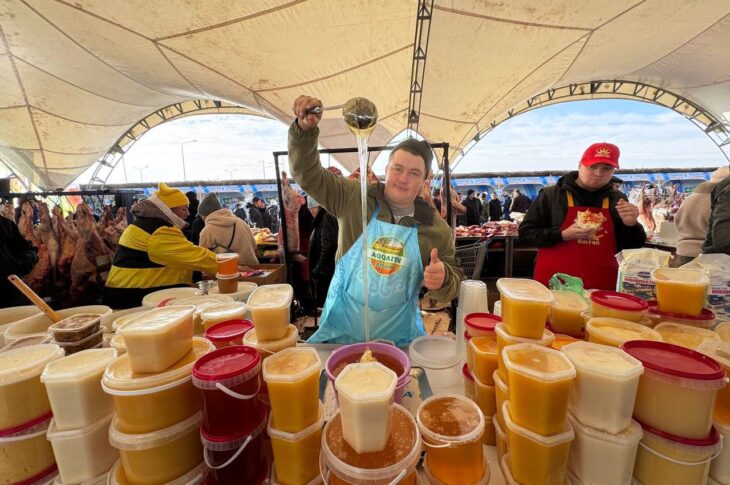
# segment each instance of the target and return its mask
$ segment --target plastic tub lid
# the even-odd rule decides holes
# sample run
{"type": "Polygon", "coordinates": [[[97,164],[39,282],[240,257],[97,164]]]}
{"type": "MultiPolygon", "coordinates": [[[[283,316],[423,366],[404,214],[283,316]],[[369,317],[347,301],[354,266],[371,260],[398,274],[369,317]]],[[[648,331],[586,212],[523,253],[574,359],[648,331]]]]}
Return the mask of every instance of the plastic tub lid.
{"type": "Polygon", "coordinates": [[[612,309],[629,312],[642,312],[648,310],[648,303],[644,300],[636,296],[621,292],[602,290],[591,292],[590,297],[592,302],[612,309]]]}
{"type": "Polygon", "coordinates": [[[696,350],[701,353],[707,355],[716,361],[721,365],[727,369],[730,369],[730,342],[718,341],[705,341],[700,344],[696,350]]]}
{"type": "Polygon", "coordinates": [[[648,302],[649,308],[649,313],[660,317],[667,318],[700,322],[708,322],[716,320],[716,315],[709,309],[703,308],[698,316],[688,315],[661,311],[658,307],[658,303],[656,301],[648,302]]]}
{"type": "MultiPolygon", "coordinates": [[[[243,281],[239,281],[237,291],[232,294],[249,294],[253,292],[258,286],[256,283],[243,281]]],[[[212,286],[208,291],[208,295],[219,295],[219,290],[217,286],[212,286]]],[[[231,294],[226,295],[230,296],[231,294]]]]}
{"type": "Polygon", "coordinates": [[[293,442],[299,441],[310,435],[318,430],[321,430],[324,424],[324,407],[321,401],[319,404],[319,409],[318,420],[314,423],[298,432],[292,433],[281,431],[276,428],[273,419],[273,413],[269,413],[267,428],[267,433],[270,437],[286,441],[293,442]]]}
{"type": "Polygon", "coordinates": [[[458,351],[456,341],[448,337],[436,336],[421,336],[413,340],[409,347],[409,353],[411,360],[420,366],[431,369],[444,369],[457,366],[461,361],[461,355],[458,351]]]}
{"type": "Polygon", "coordinates": [[[239,254],[234,252],[231,252],[227,253],[220,253],[216,254],[216,261],[218,262],[222,262],[234,259],[239,259],[239,254]]]}
{"type": "Polygon", "coordinates": [[[640,441],[643,435],[642,428],[637,421],[632,420],[630,425],[619,433],[609,433],[586,426],[582,424],[569,412],[567,416],[573,428],[575,433],[587,436],[587,437],[614,445],[627,447],[634,446],[640,441]]]}
{"type": "Polygon", "coordinates": [[[171,300],[199,295],[201,295],[201,291],[199,289],[190,287],[178,287],[174,288],[171,288],[160,290],[150,293],[143,298],[142,305],[146,307],[155,307],[163,303],[169,304],[171,300]]]}
{"type": "Polygon", "coordinates": [[[215,276],[217,280],[224,280],[237,279],[240,277],[240,273],[236,272],[237,273],[228,274],[224,274],[216,273],[215,276]]]}
{"type": "Polygon", "coordinates": [[[580,295],[571,291],[563,291],[551,290],[554,299],[551,305],[555,307],[573,310],[579,312],[587,311],[588,305],[587,301],[580,295]]]}
{"type": "Polygon", "coordinates": [[[238,449],[249,436],[254,439],[267,429],[267,410],[262,406],[258,406],[256,418],[251,425],[241,431],[231,435],[215,435],[208,433],[202,426],[200,430],[200,438],[203,445],[207,450],[214,451],[228,451],[234,449],[238,449]]]}
{"type": "Polygon", "coordinates": [[[630,355],[642,362],[645,368],[659,373],[682,378],[703,381],[717,381],[718,387],[725,386],[725,371],[715,360],[699,352],[665,342],[643,341],[639,340],[624,343],[621,348],[630,355]]]}
{"type": "Polygon", "coordinates": [[[109,343],[110,347],[114,348],[115,349],[119,352],[120,349],[124,349],[126,352],[126,344],[122,335],[120,334],[114,334],[114,336],[110,339],[109,343]]]}
{"type": "Polygon", "coordinates": [[[500,376],[498,370],[493,371],[493,379],[495,383],[495,387],[500,389],[501,392],[507,393],[508,391],[508,387],[507,383],[504,382],[500,376]]]}
{"type": "Polygon", "coordinates": [[[507,332],[502,323],[500,323],[495,326],[495,334],[505,340],[516,344],[521,343],[532,343],[541,346],[549,346],[554,341],[555,337],[554,333],[546,328],[543,332],[542,338],[537,340],[533,339],[512,336],[507,332]]]}
{"type": "Polygon", "coordinates": [[[308,376],[313,373],[317,373],[321,370],[322,362],[315,348],[311,347],[293,347],[284,349],[269,357],[263,362],[263,376],[265,381],[270,382],[296,382],[308,376]]]}
{"type": "Polygon", "coordinates": [[[651,273],[651,278],[656,282],[663,282],[673,284],[691,285],[700,286],[705,286],[709,284],[709,278],[706,271],[686,268],[655,268],[651,273]]]}
{"type": "Polygon", "coordinates": [[[428,398],[421,402],[416,412],[416,421],[422,435],[434,441],[438,441],[444,443],[461,443],[473,441],[481,437],[486,425],[486,421],[483,413],[476,403],[470,399],[462,395],[449,393],[443,393],[428,398]],[[422,420],[422,412],[425,406],[433,401],[441,399],[454,399],[463,403],[475,412],[479,420],[473,429],[461,435],[455,436],[444,435],[430,430],[422,420]]]}
{"type": "Polygon", "coordinates": [[[509,401],[504,401],[502,409],[502,414],[508,429],[532,441],[547,447],[553,447],[573,440],[575,436],[574,431],[569,421],[566,419],[563,431],[560,433],[548,436],[543,436],[518,425],[512,421],[509,411],[509,401]]]}
{"type": "Polygon", "coordinates": [[[467,363],[465,363],[462,368],[462,371],[464,378],[474,383],[474,377],[471,372],[469,368],[467,363]]]}
{"type": "Polygon", "coordinates": [[[465,330],[463,335],[465,340],[468,341],[472,338],[467,331],[466,332],[465,330]]]}
{"type": "MultiPolygon", "coordinates": [[[[222,294],[213,294],[209,293],[208,295],[202,295],[179,299],[175,301],[176,305],[194,305],[197,313],[208,307],[219,304],[223,302],[229,302],[234,301],[230,295],[222,294]]],[[[210,290],[217,288],[218,287],[214,287],[210,290]]]]}
{"type": "Polygon", "coordinates": [[[586,328],[589,334],[593,334],[601,339],[617,343],[634,340],[647,340],[662,341],[661,335],[651,328],[641,324],[625,320],[607,317],[595,317],[588,320],[586,328]]]}
{"type": "Polygon", "coordinates": [[[220,302],[214,305],[208,306],[201,311],[201,317],[203,320],[208,319],[216,319],[229,316],[233,319],[239,314],[247,312],[247,306],[243,302],[233,301],[229,301],[225,302],[220,302]]]}
{"type": "Polygon", "coordinates": [[[12,384],[41,374],[46,365],[52,361],[64,357],[64,350],[59,346],[55,344],[40,344],[8,351],[0,354],[0,386],[12,384]]]}
{"type": "Polygon", "coordinates": [[[538,303],[549,304],[553,301],[553,297],[550,291],[544,285],[537,281],[531,279],[509,278],[501,278],[497,280],[497,289],[501,295],[514,300],[518,300],[533,303],[538,303]]]}
{"type": "Polygon", "coordinates": [[[662,322],[653,329],[661,334],[665,342],[689,347],[694,349],[702,343],[706,341],[719,341],[721,340],[718,334],[711,330],[684,324],[671,322],[662,322]]]}
{"type": "Polygon", "coordinates": [[[158,447],[176,440],[182,437],[193,430],[198,428],[202,422],[202,411],[198,411],[197,413],[176,424],[160,430],[142,434],[126,434],[118,430],[118,419],[115,415],[109,428],[109,441],[112,446],[120,450],[127,451],[139,451],[158,447]]]}
{"type": "Polygon", "coordinates": [[[146,307],[140,307],[144,309],[122,315],[115,318],[112,323],[112,329],[116,332],[124,326],[150,310],[150,308],[146,307]]]}
{"type": "Polygon", "coordinates": [[[470,327],[480,331],[493,332],[496,324],[502,321],[501,317],[488,313],[472,313],[465,316],[464,322],[467,327],[470,327]]]}
{"type": "MultiPolygon", "coordinates": [[[[0,349],[0,353],[5,352],[12,350],[26,347],[40,344],[51,343],[52,339],[51,335],[46,333],[41,334],[36,334],[25,337],[20,338],[12,341],[0,349]]],[[[0,337],[2,337],[2,333],[0,331],[0,337]]]]}
{"type": "Polygon", "coordinates": [[[702,439],[692,439],[674,435],[650,426],[637,419],[636,421],[641,427],[644,433],[650,433],[665,439],[681,445],[699,447],[714,447],[720,445],[722,439],[720,434],[715,426],[712,427],[708,436],[702,439]]]}
{"type": "Polygon", "coordinates": [[[299,335],[297,327],[293,324],[289,324],[287,333],[284,338],[277,340],[269,340],[260,342],[259,343],[255,328],[245,333],[243,341],[244,345],[250,346],[258,350],[262,350],[273,353],[278,351],[290,344],[293,345],[298,341],[299,335]]]}
{"type": "Polygon", "coordinates": [[[69,316],[48,327],[48,332],[55,334],[56,333],[80,332],[99,323],[104,315],[100,313],[81,313],[69,316]]]}
{"type": "Polygon", "coordinates": [[[257,287],[250,296],[248,302],[249,308],[255,309],[274,308],[288,307],[291,303],[293,298],[293,289],[291,285],[287,284],[276,284],[257,287]]]}
{"type": "Polygon", "coordinates": [[[243,319],[233,319],[217,323],[207,329],[204,334],[207,339],[213,342],[224,342],[243,338],[244,334],[253,328],[253,324],[251,321],[243,319]]]}
{"type": "Polygon", "coordinates": [[[584,371],[613,378],[627,380],[640,376],[644,371],[642,363],[619,348],[582,341],[576,341],[563,347],[562,351],[570,360],[578,371],[584,371]]]}
{"type": "Polygon", "coordinates": [[[142,314],[118,330],[121,335],[138,335],[161,330],[178,325],[181,320],[191,318],[196,307],[190,305],[170,305],[151,310],[142,314]]]}
{"type": "Polygon", "coordinates": [[[216,390],[218,384],[228,387],[233,387],[254,377],[259,373],[261,366],[261,358],[257,350],[247,346],[237,345],[215,350],[199,358],[195,363],[192,370],[194,387],[205,390],[216,390]]]}
{"type": "Polygon", "coordinates": [[[82,428],[73,429],[61,431],[56,428],[55,420],[52,419],[48,427],[46,434],[48,441],[61,441],[71,439],[75,439],[85,435],[88,435],[103,427],[108,428],[114,416],[113,412],[108,415],[82,428]]]}
{"type": "Polygon", "coordinates": [[[335,387],[339,395],[345,395],[349,400],[360,403],[365,403],[375,401],[386,401],[392,398],[398,379],[398,377],[395,372],[382,364],[378,362],[368,362],[366,363],[353,363],[346,366],[340,373],[335,380],[335,387]],[[349,379],[354,379],[355,385],[345,383],[345,380],[350,374],[354,374],[349,379]]]}
{"type": "Polygon", "coordinates": [[[73,381],[79,380],[104,370],[109,363],[116,358],[117,354],[116,350],[112,348],[88,349],[48,363],[40,377],[41,382],[46,383],[72,380],[73,381]]]}
{"type": "Polygon", "coordinates": [[[135,373],[131,370],[128,353],[118,357],[107,366],[102,381],[102,387],[106,393],[116,395],[131,395],[144,394],[157,391],[159,387],[171,384],[176,384],[182,380],[190,378],[195,361],[215,348],[212,343],[202,337],[193,337],[193,349],[180,360],[164,371],[157,373],[135,373]]]}
{"type": "Polygon", "coordinates": [[[522,374],[534,379],[546,382],[553,382],[573,378],[577,375],[575,368],[570,360],[561,352],[551,348],[528,343],[509,346],[502,350],[502,359],[508,370],[522,374]]]}

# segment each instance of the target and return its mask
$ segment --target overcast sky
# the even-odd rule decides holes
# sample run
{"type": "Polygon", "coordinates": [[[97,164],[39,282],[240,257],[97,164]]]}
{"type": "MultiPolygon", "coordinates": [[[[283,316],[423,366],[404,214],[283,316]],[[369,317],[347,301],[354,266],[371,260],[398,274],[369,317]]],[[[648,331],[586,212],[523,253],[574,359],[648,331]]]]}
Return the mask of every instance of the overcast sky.
{"type": "MultiPolygon", "coordinates": [[[[704,133],[683,117],[667,109],[643,103],[617,100],[564,103],[536,110],[519,116],[500,125],[473,147],[459,163],[455,172],[490,172],[574,169],[586,146],[599,141],[613,142],[621,148],[621,168],[675,167],[680,168],[715,167],[728,163],[720,151],[704,133]]],[[[236,115],[205,116],[187,118],[160,125],[143,136],[130,150],[109,178],[108,183],[139,182],[141,177],[146,181],[183,181],[181,143],[196,139],[184,145],[187,180],[220,180],[261,178],[264,163],[267,177],[273,177],[273,150],[286,150],[286,126],[280,122],[256,117],[236,115]]],[[[384,160],[379,158],[374,167],[377,174],[383,174],[384,160]]],[[[89,170],[78,180],[87,181],[93,170],[89,170]]]]}

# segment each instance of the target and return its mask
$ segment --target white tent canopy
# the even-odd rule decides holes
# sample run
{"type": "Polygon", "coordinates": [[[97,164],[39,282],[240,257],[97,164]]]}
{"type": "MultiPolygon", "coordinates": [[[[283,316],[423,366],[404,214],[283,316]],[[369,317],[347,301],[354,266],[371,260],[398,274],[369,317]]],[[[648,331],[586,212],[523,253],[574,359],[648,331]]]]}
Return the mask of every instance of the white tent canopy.
{"type": "MultiPolygon", "coordinates": [[[[161,108],[194,100],[222,101],[245,109],[238,111],[266,116],[290,123],[292,100],[302,92],[319,97],[327,104],[339,104],[356,95],[374,100],[382,118],[370,144],[384,144],[406,127],[418,0],[124,0],[2,0],[0,12],[0,159],[44,189],[64,187],[117,144],[135,124],[161,108]]],[[[723,130],[730,128],[730,3],[726,0],[584,0],[511,0],[505,3],[480,0],[436,0],[432,17],[418,132],[433,142],[448,141],[458,156],[475,136],[486,131],[516,107],[554,89],[597,80],[623,80],[656,87],[648,100],[666,91],[672,100],[656,99],[692,118],[692,109],[701,108],[702,126],[723,130]]],[[[336,112],[330,112],[322,123],[321,145],[328,147],[352,146],[354,141],[336,112]]],[[[573,94],[584,97],[624,97],[620,91],[573,94]]],[[[207,104],[203,112],[217,112],[207,104]]]]}

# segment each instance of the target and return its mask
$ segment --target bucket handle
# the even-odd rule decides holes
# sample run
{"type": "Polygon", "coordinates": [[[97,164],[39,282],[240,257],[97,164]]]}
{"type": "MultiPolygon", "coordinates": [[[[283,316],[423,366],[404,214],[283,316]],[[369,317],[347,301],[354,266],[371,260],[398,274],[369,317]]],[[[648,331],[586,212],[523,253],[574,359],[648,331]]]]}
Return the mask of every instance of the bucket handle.
{"type": "Polygon", "coordinates": [[[451,446],[451,444],[450,443],[446,443],[441,445],[437,445],[429,443],[428,443],[424,440],[423,442],[426,447],[434,448],[436,449],[447,448],[451,446]]]}
{"type": "Polygon", "coordinates": [[[247,395],[240,394],[233,391],[220,383],[216,383],[216,389],[236,399],[244,400],[248,400],[256,397],[261,387],[261,382],[259,381],[256,391],[253,394],[247,395]]]}
{"type": "Polygon", "coordinates": [[[204,446],[204,460],[208,468],[218,470],[224,468],[228,466],[236,460],[245,449],[252,439],[252,435],[249,435],[237,451],[231,458],[221,465],[217,466],[212,465],[208,453],[208,449],[204,446]]]}
{"type": "Polygon", "coordinates": [[[713,454],[710,458],[699,462],[688,462],[674,459],[658,452],[645,444],[643,442],[639,442],[639,445],[651,453],[657,456],[662,459],[666,460],[679,465],[688,466],[693,466],[702,465],[708,463],[717,457],[722,453],[722,449],[713,454]]]}
{"type": "Polygon", "coordinates": [[[403,469],[388,485],[395,485],[399,483],[406,475],[407,473],[407,469],[403,469]]]}

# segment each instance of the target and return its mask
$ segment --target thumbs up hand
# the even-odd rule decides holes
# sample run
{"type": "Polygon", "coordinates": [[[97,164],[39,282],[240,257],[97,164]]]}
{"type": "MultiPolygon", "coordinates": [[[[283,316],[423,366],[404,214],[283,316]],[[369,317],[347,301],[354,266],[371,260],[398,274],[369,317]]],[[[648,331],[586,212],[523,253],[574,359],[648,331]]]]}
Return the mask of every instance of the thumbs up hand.
{"type": "Polygon", "coordinates": [[[432,290],[436,290],[441,288],[445,280],[446,274],[444,263],[439,260],[438,255],[438,249],[433,248],[430,254],[430,261],[424,270],[424,284],[427,289],[432,290]]]}

